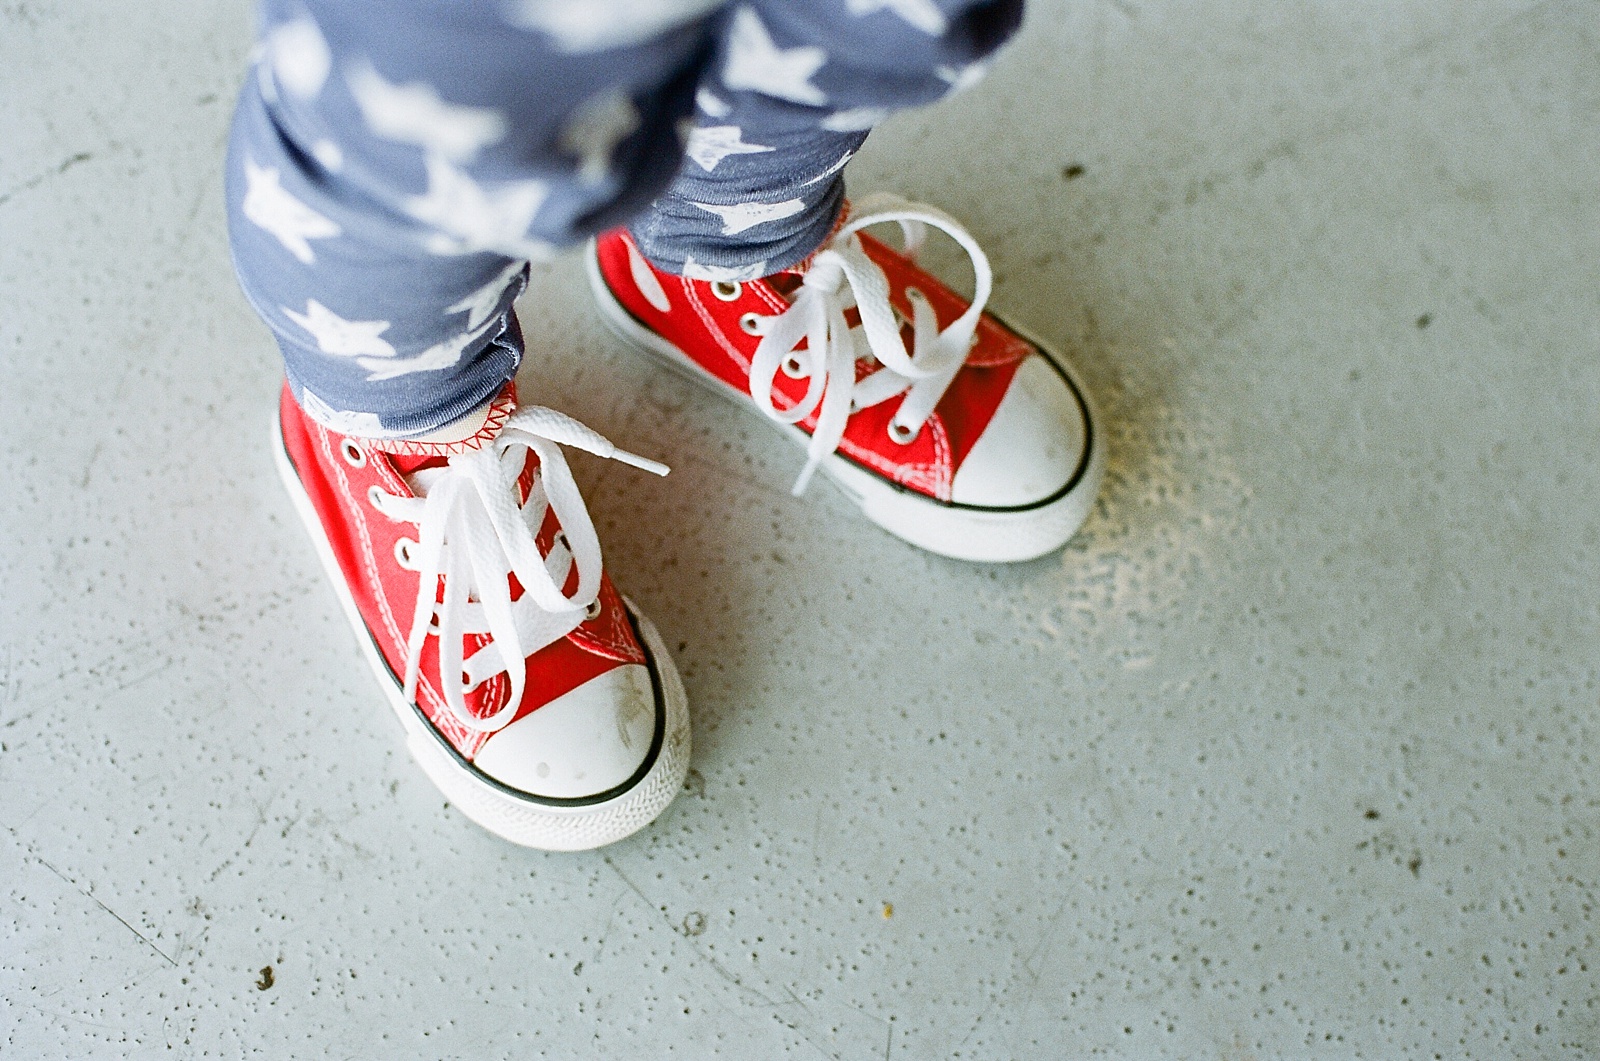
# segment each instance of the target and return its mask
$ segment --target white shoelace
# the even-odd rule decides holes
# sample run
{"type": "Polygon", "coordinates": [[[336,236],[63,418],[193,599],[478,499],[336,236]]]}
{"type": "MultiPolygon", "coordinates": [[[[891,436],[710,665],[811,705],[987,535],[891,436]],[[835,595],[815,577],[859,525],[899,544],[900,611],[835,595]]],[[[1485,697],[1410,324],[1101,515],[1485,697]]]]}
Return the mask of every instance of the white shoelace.
{"type": "Polygon", "coordinates": [[[421,655],[429,633],[439,637],[440,686],[452,714],[471,731],[494,732],[511,722],[524,692],[526,657],[566,635],[583,621],[599,596],[602,563],[597,534],[559,445],[569,445],[658,474],[667,475],[667,466],[624,451],[573,418],[545,407],[523,406],[510,417],[494,441],[477,450],[451,457],[447,467],[420,471],[413,476],[424,496],[404,498],[374,488],[370,501],[384,516],[419,525],[417,551],[401,561],[421,574],[410,638],[403,695],[415,704],[421,655]],[[464,694],[499,673],[508,674],[511,688],[507,703],[489,718],[476,718],[466,707],[464,694]],[[535,538],[547,514],[553,510],[562,530],[548,556],[540,554],[535,538]],[[538,456],[539,470],[528,497],[519,504],[519,482],[529,449],[538,456]],[[464,660],[463,636],[486,633],[492,640],[464,660]],[[577,587],[570,597],[561,592],[576,564],[577,587]],[[514,574],[525,592],[513,602],[509,577],[514,574]],[[437,601],[439,577],[444,578],[444,600],[437,601]]]}
{"type": "Polygon", "coordinates": [[[818,419],[807,450],[807,461],[792,491],[797,496],[804,492],[817,466],[839,447],[850,413],[906,394],[889,425],[890,438],[903,445],[914,440],[965,361],[992,287],[992,269],[977,241],[959,222],[933,207],[883,194],[862,200],[848,221],[814,258],[790,307],[775,317],[757,318],[761,341],[754,354],[750,376],[750,395],[768,416],[787,425],[800,422],[817,410],[818,419]],[[913,288],[905,292],[912,308],[913,349],[906,351],[899,322],[889,300],[890,284],[882,269],[865,253],[855,233],[869,226],[898,221],[904,234],[904,253],[913,257],[926,238],[927,225],[938,228],[955,240],[970,256],[975,274],[975,295],[968,309],[941,332],[928,299],[913,288]],[[780,369],[788,375],[809,380],[804,397],[791,409],[780,409],[773,403],[773,385],[780,369]],[[856,381],[857,358],[874,358],[881,367],[856,381]],[[853,303],[858,309],[862,327],[848,329],[843,312],[853,303]]]}

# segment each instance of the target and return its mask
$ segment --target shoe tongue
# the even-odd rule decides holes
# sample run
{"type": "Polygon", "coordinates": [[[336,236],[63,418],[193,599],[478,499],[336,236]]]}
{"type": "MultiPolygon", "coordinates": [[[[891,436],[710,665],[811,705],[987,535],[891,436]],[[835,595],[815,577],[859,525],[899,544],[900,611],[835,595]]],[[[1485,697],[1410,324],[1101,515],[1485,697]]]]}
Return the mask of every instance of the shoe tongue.
{"type": "Polygon", "coordinates": [[[416,497],[426,497],[428,488],[432,485],[448,466],[448,457],[433,455],[411,455],[393,454],[391,458],[392,464],[416,497]]]}
{"type": "Polygon", "coordinates": [[[792,296],[802,285],[804,278],[802,273],[795,271],[783,271],[764,278],[767,285],[779,294],[787,298],[792,296]]]}

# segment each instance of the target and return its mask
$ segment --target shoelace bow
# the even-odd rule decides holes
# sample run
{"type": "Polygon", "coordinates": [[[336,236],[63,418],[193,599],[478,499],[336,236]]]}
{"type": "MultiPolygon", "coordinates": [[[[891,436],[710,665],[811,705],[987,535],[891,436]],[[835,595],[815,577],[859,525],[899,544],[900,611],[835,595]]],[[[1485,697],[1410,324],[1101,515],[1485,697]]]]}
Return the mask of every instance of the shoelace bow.
{"type": "Polygon", "coordinates": [[[807,449],[807,461],[792,491],[797,496],[804,492],[816,468],[840,445],[850,413],[906,394],[888,427],[892,438],[902,445],[914,440],[967,358],[984,307],[992,289],[992,271],[986,255],[963,225],[937,209],[883,194],[862,200],[847,222],[813,259],[788,310],[763,320],[750,374],[750,392],[759,407],[772,419],[794,425],[817,411],[817,422],[807,449]],[[975,277],[975,295],[967,310],[941,332],[933,307],[919,290],[906,290],[912,310],[913,349],[907,352],[890,298],[890,285],[884,272],[864,251],[855,234],[868,226],[897,221],[904,233],[904,253],[913,257],[924,242],[928,225],[941,229],[971,256],[975,277]],[[808,379],[806,394],[792,408],[780,410],[773,401],[774,384],[780,368],[791,376],[808,379]],[[857,344],[857,331],[849,328],[843,312],[853,304],[859,312],[864,348],[857,344]],[[881,367],[856,381],[857,358],[874,358],[881,367]]]}
{"type": "Polygon", "coordinates": [[[426,485],[424,495],[407,498],[377,491],[372,502],[389,518],[418,524],[419,538],[413,564],[421,576],[410,636],[403,695],[415,704],[422,651],[430,632],[439,638],[439,678],[444,698],[454,716],[471,731],[494,732],[511,722],[524,693],[526,657],[566,635],[582,623],[599,596],[603,563],[597,534],[559,445],[569,445],[661,475],[668,474],[666,466],[623,450],[575,419],[545,407],[525,406],[515,411],[493,441],[478,450],[452,456],[447,467],[416,474],[426,485]],[[488,718],[477,718],[466,708],[465,693],[500,673],[507,673],[511,688],[507,703],[488,718]],[[562,529],[548,555],[539,552],[535,537],[548,512],[553,512],[562,529]],[[538,457],[539,470],[526,499],[519,502],[519,485],[529,449],[538,457]],[[491,641],[463,660],[463,636],[487,633],[491,641]],[[575,565],[579,577],[571,597],[561,592],[575,565]],[[524,592],[513,602],[509,578],[514,575],[524,592]],[[444,578],[443,600],[438,599],[439,578],[444,578]]]}

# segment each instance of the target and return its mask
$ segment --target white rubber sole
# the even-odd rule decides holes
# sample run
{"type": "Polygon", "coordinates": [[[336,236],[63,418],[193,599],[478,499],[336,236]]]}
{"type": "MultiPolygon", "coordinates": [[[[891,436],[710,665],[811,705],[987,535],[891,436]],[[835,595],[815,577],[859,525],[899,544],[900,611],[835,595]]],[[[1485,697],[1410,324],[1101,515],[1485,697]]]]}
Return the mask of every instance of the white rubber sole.
{"type": "MultiPolygon", "coordinates": [[[[1105,448],[1096,431],[1096,416],[1086,393],[1072,374],[1031,337],[1013,328],[1041,352],[1069,385],[1082,409],[1086,427],[1086,456],[1072,480],[1052,498],[1026,508],[994,509],[942,503],[893,483],[834,453],[818,466],[860,509],[867,519],[905,541],[943,556],[975,562],[1016,562],[1034,559],[1064,546],[1088,517],[1105,471],[1105,448]]],[[[801,428],[776,422],[759,412],[746,392],[733,388],[704,370],[672,343],[639,322],[612,294],[600,270],[595,242],[591,240],[586,253],[586,271],[602,321],[620,338],[678,373],[749,410],[804,451],[810,438],[801,428]]]]}
{"type": "Polygon", "coordinates": [[[408,750],[440,792],[474,823],[515,844],[548,851],[577,851],[597,848],[623,839],[658,818],[682,788],[691,756],[691,736],[686,694],[666,646],[652,624],[628,601],[627,606],[643,641],[656,688],[657,718],[649,768],[623,791],[597,802],[548,800],[516,792],[484,776],[460,758],[402,693],[402,688],[374,642],[346,584],[317,514],[283,445],[281,427],[276,414],[272,419],[272,451],[280,474],[368,662],[405,731],[408,750]]]}

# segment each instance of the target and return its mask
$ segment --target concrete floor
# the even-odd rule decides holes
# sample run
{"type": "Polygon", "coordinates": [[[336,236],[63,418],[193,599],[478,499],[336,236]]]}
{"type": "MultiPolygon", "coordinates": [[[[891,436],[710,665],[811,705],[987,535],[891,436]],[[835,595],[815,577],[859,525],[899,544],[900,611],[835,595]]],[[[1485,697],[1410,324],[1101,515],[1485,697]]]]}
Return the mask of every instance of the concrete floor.
{"type": "Polygon", "coordinates": [[[797,456],[759,422],[635,360],[597,324],[574,260],[540,270],[522,310],[535,346],[523,387],[676,470],[665,481],[577,458],[614,574],[677,646],[697,726],[690,788],[655,827],[604,852],[564,857],[512,849],[448,809],[409,758],[272,471],[265,434],[278,376],[274,348],[235,290],[223,241],[218,166],[231,98],[249,42],[242,0],[5,0],[0,5],[0,420],[9,487],[0,528],[0,1055],[10,1057],[649,1058],[1581,1058],[1599,1053],[1600,708],[1600,10],[1593,0],[1036,2],[1028,29],[987,84],[944,107],[894,120],[851,168],[852,185],[928,198],[967,220],[998,266],[998,307],[1069,352],[1094,388],[1113,449],[1101,506],[1063,555],[1004,570],[931,559],[862,524],[827,486],[789,498],[797,456]]]}

